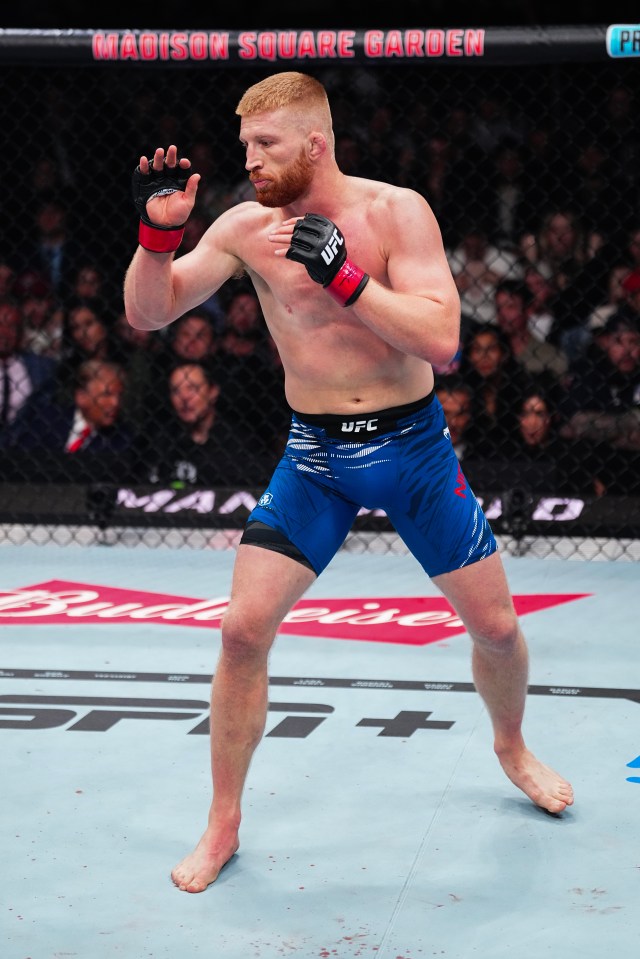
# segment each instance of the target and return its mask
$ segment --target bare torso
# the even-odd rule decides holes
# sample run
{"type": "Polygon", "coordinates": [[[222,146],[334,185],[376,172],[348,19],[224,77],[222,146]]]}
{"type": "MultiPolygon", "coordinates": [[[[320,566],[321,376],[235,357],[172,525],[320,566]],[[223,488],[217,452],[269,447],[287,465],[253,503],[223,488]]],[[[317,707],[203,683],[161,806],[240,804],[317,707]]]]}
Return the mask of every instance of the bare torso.
{"type": "MultiPolygon", "coordinates": [[[[276,344],[284,367],[286,396],[292,409],[309,413],[341,413],[373,411],[412,402],[428,394],[433,385],[433,374],[429,362],[394,348],[359,320],[354,310],[338,305],[320,285],[311,280],[303,266],[283,257],[276,257],[268,235],[283,222],[283,211],[248,202],[231,209],[213,228],[224,228],[226,249],[240,261],[253,282],[270,332],[276,344]]],[[[336,221],[345,237],[349,258],[386,287],[390,286],[385,245],[387,210],[397,188],[367,180],[350,178],[348,200],[334,210],[330,202],[326,210],[314,209],[336,221]]]]}

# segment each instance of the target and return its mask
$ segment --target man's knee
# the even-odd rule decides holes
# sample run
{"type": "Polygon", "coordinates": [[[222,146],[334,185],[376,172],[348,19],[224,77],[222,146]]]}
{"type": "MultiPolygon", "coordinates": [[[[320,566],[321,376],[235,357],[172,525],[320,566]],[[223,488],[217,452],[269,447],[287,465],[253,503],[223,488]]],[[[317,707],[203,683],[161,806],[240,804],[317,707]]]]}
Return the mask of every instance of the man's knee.
{"type": "Polygon", "coordinates": [[[518,618],[514,610],[505,609],[503,610],[493,610],[476,622],[468,626],[470,634],[476,644],[487,651],[509,653],[515,648],[519,641],[521,636],[518,618]]]}
{"type": "Polygon", "coordinates": [[[225,654],[239,661],[248,661],[262,658],[266,656],[273,642],[275,635],[273,627],[258,614],[241,614],[233,609],[229,609],[224,615],[221,628],[222,636],[222,646],[225,654]]]}

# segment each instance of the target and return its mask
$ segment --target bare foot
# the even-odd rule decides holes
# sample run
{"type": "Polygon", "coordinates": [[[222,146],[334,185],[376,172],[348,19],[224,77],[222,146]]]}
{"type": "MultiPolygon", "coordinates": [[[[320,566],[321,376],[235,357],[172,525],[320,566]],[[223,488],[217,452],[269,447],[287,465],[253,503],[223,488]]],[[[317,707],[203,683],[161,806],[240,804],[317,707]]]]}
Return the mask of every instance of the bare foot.
{"type": "Polygon", "coordinates": [[[516,754],[497,753],[503,769],[510,780],[519,788],[537,805],[551,813],[557,814],[573,803],[573,790],[570,784],[552,769],[538,760],[528,749],[524,748],[516,754]]]}
{"type": "Polygon", "coordinates": [[[239,848],[237,833],[227,834],[223,840],[216,829],[209,828],[205,832],[194,851],[183,859],[173,870],[171,874],[172,881],[180,890],[192,893],[202,892],[217,879],[221,870],[239,848]]]}

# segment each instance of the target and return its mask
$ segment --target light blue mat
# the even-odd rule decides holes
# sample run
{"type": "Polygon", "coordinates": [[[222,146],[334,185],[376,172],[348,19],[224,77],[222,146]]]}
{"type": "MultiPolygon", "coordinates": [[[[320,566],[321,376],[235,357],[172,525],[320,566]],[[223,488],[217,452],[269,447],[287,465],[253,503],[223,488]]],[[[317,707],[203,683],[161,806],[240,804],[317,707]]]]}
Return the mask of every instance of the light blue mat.
{"type": "Polygon", "coordinates": [[[201,835],[210,799],[207,724],[208,686],[220,643],[215,621],[161,620],[148,611],[167,596],[199,601],[228,596],[234,552],[23,546],[0,549],[0,741],[3,754],[0,901],[1,959],[278,959],[282,957],[337,959],[482,959],[632,956],[637,948],[640,858],[636,836],[640,795],[640,682],[638,640],[640,584],[637,564],[504,558],[515,598],[545,597],[543,607],[521,616],[531,655],[531,688],[524,730],[531,748],[575,784],[576,805],[557,819],[533,807],[504,777],[492,753],[489,718],[471,684],[468,636],[452,627],[425,645],[396,623],[415,596],[435,609],[438,595],[411,557],[339,554],[305,598],[338,620],[353,606],[355,619],[389,607],[400,610],[386,637],[360,623],[356,638],[343,639],[310,613],[302,634],[280,634],[271,657],[271,712],[248,778],[240,850],[213,886],[200,896],[180,893],[168,874],[201,835]],[[102,611],[73,617],[61,583],[92,587],[102,611]],[[146,618],[109,617],[118,596],[145,610],[146,618]],[[26,587],[40,587],[40,601],[23,599],[26,587]],[[556,595],[581,597],[546,606],[556,595]]]}

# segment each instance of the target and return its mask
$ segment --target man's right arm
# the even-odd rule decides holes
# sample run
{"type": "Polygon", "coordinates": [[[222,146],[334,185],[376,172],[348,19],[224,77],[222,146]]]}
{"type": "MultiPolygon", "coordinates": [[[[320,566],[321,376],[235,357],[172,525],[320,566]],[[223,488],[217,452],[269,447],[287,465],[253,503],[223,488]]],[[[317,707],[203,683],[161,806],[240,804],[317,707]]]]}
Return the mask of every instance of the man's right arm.
{"type": "Polygon", "coordinates": [[[238,273],[241,265],[237,259],[224,251],[216,241],[214,224],[193,251],[174,261],[174,253],[159,253],[151,252],[139,246],[128,268],[124,283],[124,303],[127,320],[133,328],[143,330],[157,330],[165,327],[190,310],[200,305],[221,287],[225,281],[238,273]]]}
{"type": "Polygon", "coordinates": [[[176,146],[170,146],[166,155],[160,147],[156,150],[152,161],[142,157],[133,177],[134,203],[140,215],[139,246],[126,273],[124,285],[124,302],[127,319],[132,327],[143,330],[158,330],[168,325],[186,312],[202,303],[242,267],[237,258],[228,252],[224,241],[226,214],[213,224],[194,250],[175,261],[175,252],[180,243],[184,225],[194,205],[199,179],[199,174],[189,174],[190,162],[185,159],[178,160],[176,146]]]}

